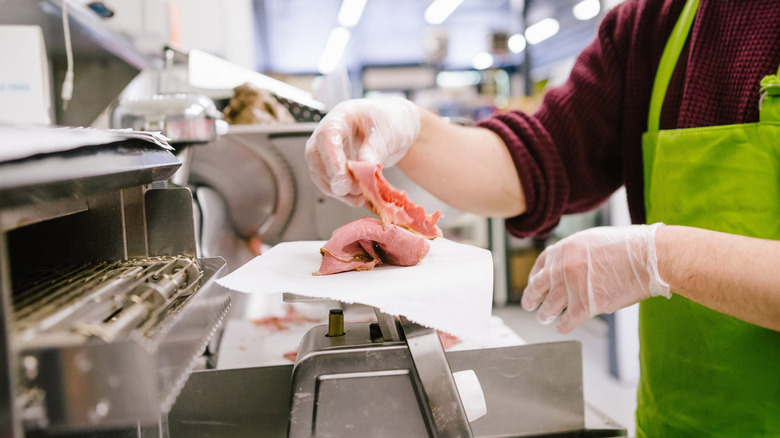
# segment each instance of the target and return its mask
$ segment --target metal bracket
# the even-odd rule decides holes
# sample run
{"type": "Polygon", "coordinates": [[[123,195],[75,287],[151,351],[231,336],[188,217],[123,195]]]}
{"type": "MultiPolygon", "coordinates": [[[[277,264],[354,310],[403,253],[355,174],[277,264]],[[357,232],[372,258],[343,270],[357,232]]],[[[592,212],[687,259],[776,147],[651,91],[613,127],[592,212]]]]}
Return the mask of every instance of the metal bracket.
{"type": "Polygon", "coordinates": [[[401,333],[395,316],[381,312],[376,306],[374,309],[382,334],[383,339],[386,341],[401,341],[402,339],[401,333]]]}

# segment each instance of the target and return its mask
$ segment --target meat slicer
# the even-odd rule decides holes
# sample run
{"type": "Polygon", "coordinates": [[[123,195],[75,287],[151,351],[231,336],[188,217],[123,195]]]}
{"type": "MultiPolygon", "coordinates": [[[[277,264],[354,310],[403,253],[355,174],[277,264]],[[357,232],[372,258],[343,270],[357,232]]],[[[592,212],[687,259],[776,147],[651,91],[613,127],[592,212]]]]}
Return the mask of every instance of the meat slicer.
{"type": "Polygon", "coordinates": [[[292,378],[292,397],[288,434],[292,437],[315,436],[368,436],[381,430],[393,431],[400,436],[472,436],[465,409],[460,402],[460,398],[436,331],[416,324],[404,318],[397,320],[392,316],[376,311],[377,323],[343,323],[343,311],[335,310],[330,312],[328,325],[318,326],[309,331],[301,342],[292,378]]]}
{"type": "MultiPolygon", "coordinates": [[[[583,401],[581,345],[574,341],[452,351],[445,352],[437,332],[401,317],[397,318],[373,309],[374,319],[359,313],[362,322],[344,322],[353,307],[329,311],[327,324],[316,326],[307,332],[300,342],[294,364],[200,371],[193,373],[167,418],[171,436],[202,437],[254,436],[285,437],[337,437],[393,436],[416,437],[594,437],[625,436],[625,429],[589,408],[583,401]],[[455,375],[470,370],[476,375],[487,410],[486,414],[470,421],[463,386],[456,383],[455,375]]],[[[312,299],[285,293],[284,300],[301,303],[312,299]]]]}

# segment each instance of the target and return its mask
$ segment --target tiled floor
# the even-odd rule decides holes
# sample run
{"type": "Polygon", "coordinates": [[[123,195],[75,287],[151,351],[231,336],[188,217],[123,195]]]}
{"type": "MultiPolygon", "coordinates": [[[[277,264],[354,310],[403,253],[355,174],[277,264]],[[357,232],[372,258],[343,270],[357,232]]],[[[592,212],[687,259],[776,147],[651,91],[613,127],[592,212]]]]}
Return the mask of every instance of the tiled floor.
{"type": "Polygon", "coordinates": [[[634,411],[636,407],[636,391],[635,382],[622,382],[609,373],[609,347],[607,337],[608,331],[606,322],[599,319],[590,319],[578,326],[572,333],[565,335],[558,334],[554,325],[541,325],[535,319],[535,314],[527,312],[517,305],[509,305],[502,307],[494,307],[493,313],[501,318],[511,328],[529,343],[548,342],[566,340],[577,340],[581,342],[583,353],[583,376],[585,401],[593,407],[627,429],[629,437],[635,434],[634,411]]]}

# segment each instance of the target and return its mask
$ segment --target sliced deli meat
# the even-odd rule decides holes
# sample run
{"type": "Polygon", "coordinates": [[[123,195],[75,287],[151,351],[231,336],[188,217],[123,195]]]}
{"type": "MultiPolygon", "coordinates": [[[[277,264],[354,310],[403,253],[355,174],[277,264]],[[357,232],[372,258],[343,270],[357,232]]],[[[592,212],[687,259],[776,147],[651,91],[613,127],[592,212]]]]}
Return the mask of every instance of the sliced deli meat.
{"type": "Polygon", "coordinates": [[[384,225],[392,224],[407,229],[428,239],[433,239],[443,234],[436,224],[441,216],[439,210],[427,216],[424,208],[412,202],[404,191],[396,189],[383,177],[380,164],[376,164],[360,161],[348,161],[347,167],[358,182],[360,186],[372,212],[378,216],[384,225]]]}
{"type": "Polygon", "coordinates": [[[349,223],[334,230],[331,237],[321,249],[322,259],[320,269],[313,275],[326,275],[355,270],[369,270],[384,263],[401,266],[412,266],[418,264],[429,251],[430,245],[426,239],[403,228],[393,225],[383,225],[381,221],[375,218],[367,217],[349,223]]]}

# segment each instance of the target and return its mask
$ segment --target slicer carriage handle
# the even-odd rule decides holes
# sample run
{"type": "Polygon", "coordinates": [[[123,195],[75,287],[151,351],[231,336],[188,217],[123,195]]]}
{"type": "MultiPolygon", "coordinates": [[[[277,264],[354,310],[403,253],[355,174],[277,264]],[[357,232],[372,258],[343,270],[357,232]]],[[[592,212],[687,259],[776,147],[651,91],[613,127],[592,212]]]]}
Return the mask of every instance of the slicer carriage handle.
{"type": "Polygon", "coordinates": [[[401,316],[400,325],[419,377],[432,414],[436,431],[435,437],[473,437],[472,431],[439,336],[436,330],[419,325],[401,316]]]}

